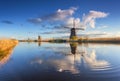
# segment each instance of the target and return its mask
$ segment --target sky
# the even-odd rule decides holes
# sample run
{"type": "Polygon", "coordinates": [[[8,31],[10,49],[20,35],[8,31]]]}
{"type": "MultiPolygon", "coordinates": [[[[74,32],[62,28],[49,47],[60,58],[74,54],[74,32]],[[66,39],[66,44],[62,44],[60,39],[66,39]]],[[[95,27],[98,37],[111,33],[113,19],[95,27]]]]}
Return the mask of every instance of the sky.
{"type": "Polygon", "coordinates": [[[119,11],[120,5],[120,0],[0,0],[0,38],[6,38],[25,39],[29,38],[34,39],[36,39],[39,34],[43,39],[50,38],[58,38],[69,37],[70,33],[70,28],[74,27],[73,26],[73,20],[75,23],[75,27],[79,29],[77,29],[77,35],[79,36],[86,35],[97,36],[95,35],[104,36],[120,36],[120,22],[119,24],[120,19],[119,15],[120,13],[120,9],[119,11]],[[80,30],[80,28],[84,29],[85,30],[80,30]]]}

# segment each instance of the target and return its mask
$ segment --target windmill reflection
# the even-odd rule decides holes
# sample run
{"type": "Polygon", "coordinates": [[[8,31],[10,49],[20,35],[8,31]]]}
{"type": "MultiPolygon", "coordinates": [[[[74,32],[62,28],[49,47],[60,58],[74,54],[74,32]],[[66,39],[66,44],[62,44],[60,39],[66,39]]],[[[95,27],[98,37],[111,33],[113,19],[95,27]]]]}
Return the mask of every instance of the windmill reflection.
{"type": "MultiPolygon", "coordinates": [[[[93,48],[92,51],[88,51],[87,48],[82,45],[80,46],[78,46],[78,44],[74,42],[72,42],[71,44],[70,42],[70,47],[71,51],[70,51],[71,53],[64,54],[63,52],[65,52],[65,50],[60,50],[60,49],[56,47],[55,51],[56,51],[58,51],[57,53],[59,53],[60,51],[60,54],[57,54],[56,53],[56,52],[54,53],[56,54],[51,54],[53,55],[51,56],[48,55],[44,56],[46,55],[41,55],[40,58],[35,59],[30,63],[35,64],[41,64],[42,66],[46,65],[45,66],[54,68],[58,71],[60,72],[67,71],[72,72],[70,73],[75,74],[80,73],[80,68],[82,64],[82,63],[92,70],[107,70],[109,67],[109,63],[107,61],[103,60],[98,60],[96,54],[95,50],[93,48]],[[49,59],[48,59],[44,59],[47,57],[48,58],[48,56],[49,56],[49,59]],[[62,53],[62,55],[59,55],[61,54],[62,53]]],[[[68,49],[68,48],[69,47],[65,48],[68,49]]],[[[85,67],[84,69],[86,69],[85,67]]]]}
{"type": "Polygon", "coordinates": [[[41,46],[41,42],[38,42],[38,46],[41,46]]]}
{"type": "Polygon", "coordinates": [[[70,43],[71,52],[72,54],[76,54],[77,46],[77,42],[73,42],[75,43],[70,43]]]}
{"type": "Polygon", "coordinates": [[[76,60],[80,62],[81,60],[80,59],[83,58],[83,60],[88,66],[89,67],[93,70],[104,70],[109,68],[109,63],[107,61],[103,60],[98,60],[96,54],[96,52],[93,48],[92,50],[89,54],[86,48],[82,48],[81,46],[80,50],[78,49],[77,48],[77,43],[72,43],[71,45],[70,43],[71,51],[71,52],[74,56],[74,62],[76,60]],[[79,50],[79,51],[77,54],[76,51],[79,50]],[[79,57],[79,60],[78,58],[79,57]]]}

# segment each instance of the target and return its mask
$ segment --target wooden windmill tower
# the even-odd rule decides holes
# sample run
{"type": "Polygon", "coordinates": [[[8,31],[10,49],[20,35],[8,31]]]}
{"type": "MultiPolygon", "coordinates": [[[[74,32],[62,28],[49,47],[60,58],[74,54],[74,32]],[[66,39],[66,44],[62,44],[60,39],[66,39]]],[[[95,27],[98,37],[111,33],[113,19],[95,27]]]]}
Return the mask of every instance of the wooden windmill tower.
{"type": "Polygon", "coordinates": [[[71,28],[70,39],[70,41],[77,41],[78,39],[77,35],[76,34],[76,30],[84,30],[84,28],[76,28],[75,18],[73,21],[73,28],[71,28]]]}

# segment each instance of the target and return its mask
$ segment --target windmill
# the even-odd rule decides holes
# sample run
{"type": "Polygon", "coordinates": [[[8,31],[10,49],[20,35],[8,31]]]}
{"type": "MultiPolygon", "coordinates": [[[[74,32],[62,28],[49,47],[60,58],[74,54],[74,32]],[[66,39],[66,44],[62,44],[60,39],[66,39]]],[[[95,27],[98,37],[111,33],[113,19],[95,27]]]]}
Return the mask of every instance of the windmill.
{"type": "Polygon", "coordinates": [[[73,22],[73,28],[71,28],[70,39],[70,41],[77,41],[76,29],[77,30],[85,30],[82,28],[76,28],[76,24],[74,19],[73,22]]]}

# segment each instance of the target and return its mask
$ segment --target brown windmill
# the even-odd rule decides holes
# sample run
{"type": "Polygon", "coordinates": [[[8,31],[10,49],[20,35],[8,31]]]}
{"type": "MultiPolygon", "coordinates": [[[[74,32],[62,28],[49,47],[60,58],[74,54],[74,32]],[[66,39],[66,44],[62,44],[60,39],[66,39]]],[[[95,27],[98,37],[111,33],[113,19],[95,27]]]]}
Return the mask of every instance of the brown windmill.
{"type": "Polygon", "coordinates": [[[73,28],[71,28],[70,39],[70,41],[77,41],[76,29],[77,30],[85,30],[82,28],[76,28],[75,24],[75,20],[73,20],[73,28]]]}

